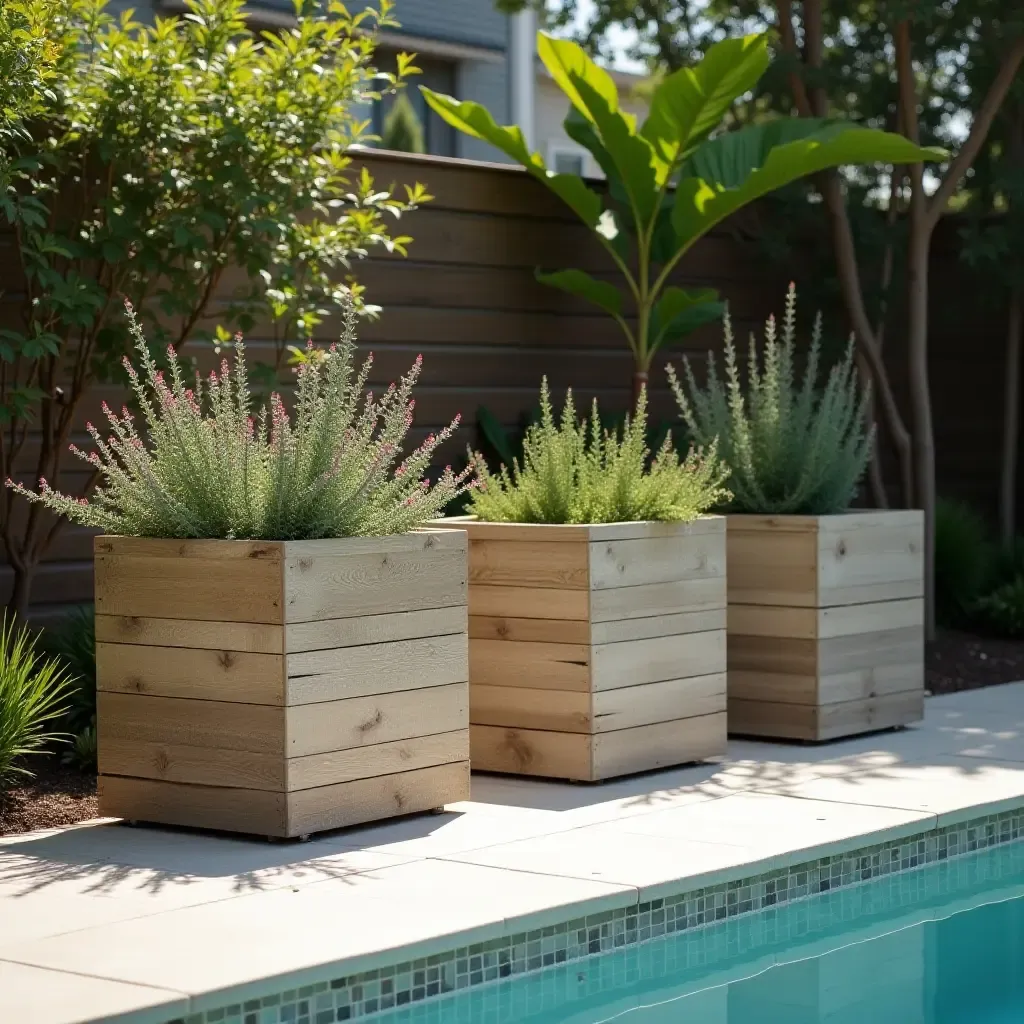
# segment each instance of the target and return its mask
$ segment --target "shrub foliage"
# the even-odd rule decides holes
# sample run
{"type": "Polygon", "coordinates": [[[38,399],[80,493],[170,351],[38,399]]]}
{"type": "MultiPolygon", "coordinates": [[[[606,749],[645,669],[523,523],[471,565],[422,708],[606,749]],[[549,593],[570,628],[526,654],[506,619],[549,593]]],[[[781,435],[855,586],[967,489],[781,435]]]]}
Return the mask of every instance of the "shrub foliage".
{"type": "Polygon", "coordinates": [[[780,339],[773,316],[767,323],[763,354],[759,357],[756,341],[751,335],[746,391],[743,387],[729,315],[725,317],[725,382],[718,376],[714,356],[710,356],[706,388],[698,386],[688,360],[684,360],[686,389],[670,365],[669,378],[683,417],[695,440],[706,445],[717,439],[721,456],[730,469],[731,510],[746,513],[823,515],[847,510],[868,463],[873,436],[865,427],[868,395],[858,387],[851,344],[843,360],[832,368],[823,389],[818,387],[822,318],[816,317],[802,380],[796,380],[796,290],[791,284],[787,297],[780,339]]]}
{"type": "Polygon", "coordinates": [[[669,435],[652,461],[646,442],[646,394],[642,394],[635,416],[626,419],[621,430],[603,430],[595,399],[590,419],[578,419],[571,391],[567,393],[560,419],[556,423],[546,378],[541,385],[540,421],[526,428],[522,459],[492,475],[480,454],[472,454],[471,463],[478,473],[478,486],[473,490],[470,511],[486,521],[526,523],[577,524],[651,520],[662,521],[691,521],[730,496],[722,484],[727,473],[718,460],[714,442],[705,451],[693,450],[680,462],[669,435]]]}
{"type": "Polygon", "coordinates": [[[400,462],[402,446],[413,417],[412,391],[420,371],[421,359],[380,397],[364,393],[372,359],[367,359],[358,371],[354,367],[355,312],[349,306],[342,341],[318,358],[307,358],[296,368],[297,384],[292,418],[276,392],[254,418],[241,338],[236,339],[233,370],[226,359],[205,381],[197,374],[194,389],[187,384],[181,362],[169,351],[169,375],[157,368],[132,309],[127,308],[142,374],[126,359],[126,368],[147,428],[142,434],[127,407],[119,415],[104,406],[111,432],[105,440],[91,423],[88,427],[97,450],[88,454],[71,447],[99,473],[101,481],[90,500],[60,494],[41,479],[39,494],[7,481],[20,494],[75,522],[118,535],[188,538],[308,539],[403,532],[434,517],[465,488],[471,469],[456,474],[448,467],[432,488],[424,476],[434,452],[455,430],[459,418],[400,462]]]}
{"type": "Polygon", "coordinates": [[[5,616],[0,627],[0,792],[18,777],[31,775],[31,770],[18,762],[22,757],[42,751],[46,745],[59,737],[50,727],[66,714],[69,685],[69,679],[56,659],[45,659],[38,653],[35,638],[23,627],[16,629],[12,621],[5,616]]]}

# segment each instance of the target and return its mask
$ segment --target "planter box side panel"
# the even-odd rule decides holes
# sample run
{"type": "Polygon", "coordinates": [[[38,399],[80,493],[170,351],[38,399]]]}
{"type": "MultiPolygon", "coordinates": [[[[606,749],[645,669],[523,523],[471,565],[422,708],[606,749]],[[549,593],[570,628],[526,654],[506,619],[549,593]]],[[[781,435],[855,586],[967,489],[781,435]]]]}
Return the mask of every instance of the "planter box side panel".
{"type": "Polygon", "coordinates": [[[797,531],[789,518],[782,530],[757,517],[737,517],[736,530],[730,529],[730,587],[728,656],[730,729],[733,733],[810,740],[823,740],[913,722],[922,714],[924,685],[922,523],[920,512],[857,512],[831,517],[807,517],[807,530],[797,531]],[[749,577],[747,560],[785,572],[779,561],[788,552],[795,557],[799,547],[801,580],[811,567],[812,588],[797,595],[791,586],[769,590],[768,585],[737,590],[732,581],[749,577]],[[794,538],[814,538],[814,551],[798,544],[794,538]]]}
{"type": "Polygon", "coordinates": [[[97,574],[97,589],[118,587],[120,605],[97,616],[98,716],[101,808],[108,814],[191,826],[288,836],[409,813],[468,798],[468,648],[466,536],[458,532],[281,544],[267,557],[231,557],[254,547],[244,542],[210,542],[214,560],[200,558],[205,542],[187,542],[185,555],[150,540],[102,555],[117,571],[97,574]],[[212,573],[231,581],[232,593],[223,595],[225,622],[211,621],[214,605],[189,603],[185,564],[205,601],[202,579],[212,573]],[[166,606],[154,608],[149,579],[158,570],[178,581],[166,606]],[[238,622],[239,608],[259,607],[261,601],[278,615],[275,623],[238,622]],[[138,592],[146,614],[131,612],[138,592]]]}
{"type": "MultiPolygon", "coordinates": [[[[604,744],[606,765],[621,764],[626,773],[708,757],[706,736],[718,737],[725,708],[725,521],[712,519],[695,524],[609,524],[589,527],[585,539],[562,540],[572,528],[507,527],[478,541],[470,524],[470,615],[471,741],[473,765],[477,769],[594,781],[616,771],[597,764],[597,737],[622,733],[604,744]],[[701,731],[680,725],[691,717],[709,719],[702,741],[689,746],[689,738],[701,731]],[[672,742],[648,743],[646,729],[656,727],[654,737],[673,736],[672,742]]],[[[724,742],[715,738],[715,754],[724,750],[724,742]]]]}

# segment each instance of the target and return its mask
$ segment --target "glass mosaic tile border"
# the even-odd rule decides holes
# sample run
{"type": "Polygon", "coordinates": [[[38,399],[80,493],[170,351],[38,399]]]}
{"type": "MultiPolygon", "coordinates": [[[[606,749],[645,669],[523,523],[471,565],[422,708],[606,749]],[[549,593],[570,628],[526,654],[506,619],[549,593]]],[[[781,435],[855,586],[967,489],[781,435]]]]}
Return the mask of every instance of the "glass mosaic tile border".
{"type": "MultiPolygon", "coordinates": [[[[176,1019],[167,1024],[320,1024],[377,1018],[384,1012],[504,979],[528,975],[594,955],[626,949],[662,936],[693,932],[692,939],[674,945],[673,969],[712,964],[787,937],[808,934],[885,909],[911,906],[936,893],[920,891],[908,878],[896,878],[881,896],[852,888],[859,884],[1024,839],[1024,807],[908,837],[802,863],[740,880],[711,886],[469,946],[351,976],[345,976],[176,1019]],[[808,905],[806,914],[795,913],[782,935],[773,916],[747,919],[750,915],[824,893],[835,893],[836,900],[808,905]],[[705,928],[725,921],[727,928],[705,928]]],[[[944,891],[952,892],[979,880],[967,869],[947,877],[944,891]]]]}

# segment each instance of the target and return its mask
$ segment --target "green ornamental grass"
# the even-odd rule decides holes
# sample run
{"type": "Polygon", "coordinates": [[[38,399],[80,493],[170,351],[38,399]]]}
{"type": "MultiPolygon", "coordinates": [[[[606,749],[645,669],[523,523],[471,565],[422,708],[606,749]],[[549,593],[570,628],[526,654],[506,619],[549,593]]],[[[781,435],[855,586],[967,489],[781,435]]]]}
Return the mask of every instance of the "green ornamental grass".
{"type": "Polygon", "coordinates": [[[63,737],[52,729],[52,725],[66,715],[71,682],[57,659],[44,659],[37,651],[35,638],[23,627],[18,629],[5,616],[0,627],[0,792],[19,777],[31,776],[31,770],[17,762],[26,756],[40,752],[50,743],[63,737]]]}
{"type": "Polygon", "coordinates": [[[111,432],[105,440],[91,423],[88,428],[97,450],[87,454],[71,447],[97,471],[101,480],[91,499],[69,497],[52,490],[43,479],[38,494],[8,480],[17,492],[80,524],[112,534],[152,537],[286,540],[399,534],[438,516],[446,504],[466,489],[471,469],[456,474],[448,466],[432,487],[425,475],[435,451],[457,428],[458,418],[402,460],[403,445],[413,417],[412,391],[420,372],[421,357],[401,380],[378,397],[364,392],[372,360],[354,369],[355,312],[348,307],[341,343],[323,353],[312,349],[298,367],[293,413],[290,417],[279,394],[272,394],[269,405],[253,416],[242,341],[236,338],[234,367],[224,360],[218,370],[188,386],[181,363],[169,349],[170,376],[156,368],[131,307],[127,310],[142,372],[124,360],[146,428],[141,433],[127,407],[119,415],[104,406],[111,432]]]}
{"type": "Polygon", "coordinates": [[[480,454],[471,453],[471,464],[478,473],[478,485],[471,493],[470,511],[486,522],[581,524],[638,521],[691,521],[730,497],[722,482],[728,473],[719,462],[714,441],[705,451],[691,450],[681,462],[668,435],[653,461],[646,443],[646,393],[642,394],[634,417],[626,419],[621,431],[602,430],[596,399],[589,420],[577,418],[571,391],[567,392],[560,420],[556,423],[546,378],[541,385],[540,422],[527,428],[522,459],[492,475],[480,454]]]}
{"type": "Polygon", "coordinates": [[[774,317],[768,319],[763,353],[759,356],[756,340],[751,335],[746,387],[744,391],[728,312],[725,317],[725,382],[718,375],[713,355],[709,357],[707,386],[698,386],[688,360],[684,360],[685,388],[671,365],[667,373],[686,425],[697,442],[705,445],[716,438],[723,459],[730,469],[729,487],[733,493],[727,510],[740,513],[826,515],[848,510],[870,457],[874,431],[866,428],[868,391],[859,387],[850,344],[843,359],[831,369],[823,388],[818,385],[821,335],[821,315],[816,318],[802,379],[796,383],[796,290],[790,285],[779,339],[774,317]]]}

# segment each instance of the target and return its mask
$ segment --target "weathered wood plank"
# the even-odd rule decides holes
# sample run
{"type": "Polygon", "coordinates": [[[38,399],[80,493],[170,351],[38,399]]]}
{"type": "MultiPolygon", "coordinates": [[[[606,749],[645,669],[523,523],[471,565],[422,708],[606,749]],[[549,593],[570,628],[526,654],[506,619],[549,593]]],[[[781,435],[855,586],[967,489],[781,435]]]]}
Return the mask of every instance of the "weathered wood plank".
{"type": "Polygon", "coordinates": [[[470,799],[470,766],[467,760],[388,775],[291,792],[287,804],[287,835],[294,836],[355,825],[387,818],[430,810],[470,799]]]}
{"type": "Polygon", "coordinates": [[[286,704],[295,705],[330,701],[468,682],[469,676],[468,641],[463,632],[440,636],[362,645],[331,650],[312,651],[287,655],[286,704]]]}
{"type": "Polygon", "coordinates": [[[564,590],[483,585],[474,583],[469,589],[468,605],[470,617],[481,616],[588,621],[590,609],[590,594],[585,590],[564,590]]]}
{"type": "Polygon", "coordinates": [[[312,545],[307,555],[289,553],[284,564],[286,622],[290,623],[465,605],[466,599],[467,567],[464,532],[439,531],[432,534],[407,534],[401,548],[376,552],[360,550],[355,554],[339,553],[320,556],[312,545]]]}
{"type": "Polygon", "coordinates": [[[288,759],[284,764],[287,777],[286,788],[292,791],[339,784],[377,776],[382,776],[445,764],[469,761],[469,730],[465,728],[460,730],[360,747],[288,759]]]}
{"type": "Polygon", "coordinates": [[[718,713],[603,733],[593,737],[593,760],[592,779],[597,780],[704,760],[725,754],[727,746],[726,713],[718,713]]]}
{"type": "Polygon", "coordinates": [[[210,786],[282,792],[286,783],[286,762],[280,754],[202,746],[197,746],[112,735],[104,728],[98,756],[100,774],[162,780],[199,786],[210,786]]]}
{"type": "Polygon", "coordinates": [[[497,640],[517,642],[561,643],[586,645],[590,643],[591,629],[588,623],[582,620],[519,618],[508,616],[471,615],[469,619],[469,640],[497,640]]]}
{"type": "Polygon", "coordinates": [[[282,759],[285,755],[285,715],[282,709],[274,706],[162,697],[100,691],[97,695],[98,734],[100,747],[110,738],[143,740],[162,743],[274,754],[282,759]]]}
{"type": "Polygon", "coordinates": [[[704,716],[726,712],[726,675],[724,671],[719,673],[630,686],[597,692],[593,696],[593,732],[598,734],[687,718],[704,716]]]}
{"type": "Polygon", "coordinates": [[[473,640],[470,644],[470,677],[472,686],[511,686],[584,692],[590,690],[590,645],[481,640],[473,640]]]}
{"type": "Polygon", "coordinates": [[[688,537],[678,525],[674,535],[646,538],[595,542],[590,545],[590,586],[596,591],[701,579],[725,579],[726,549],[724,521],[718,521],[722,524],[712,532],[701,532],[688,537]]]}
{"type": "Polygon", "coordinates": [[[702,632],[726,629],[727,615],[725,607],[711,609],[599,622],[595,622],[591,628],[591,640],[596,645],[645,639],[664,636],[702,632]]]}
{"type": "Polygon", "coordinates": [[[97,782],[100,815],[136,820],[278,837],[288,836],[285,793],[248,789],[190,785],[167,781],[101,775],[97,782]]]}
{"type": "Polygon", "coordinates": [[[96,647],[97,690],[175,698],[237,702],[249,704],[283,705],[285,701],[285,663],[282,654],[256,654],[237,651],[148,646],[136,644],[97,642],[96,647]]]}
{"type": "Polygon", "coordinates": [[[461,683],[415,690],[384,693],[314,704],[291,706],[285,710],[287,734],[287,756],[291,758],[353,748],[435,734],[468,726],[468,684],[461,683]]]}
{"type": "Polygon", "coordinates": [[[562,590],[586,590],[589,584],[588,565],[588,547],[586,543],[567,543],[477,540],[472,539],[470,553],[470,583],[494,586],[529,587],[562,590]]]}
{"type": "Polygon", "coordinates": [[[184,559],[204,562],[213,561],[254,561],[282,563],[286,542],[212,539],[178,539],[101,535],[94,538],[94,555],[184,559]]]}
{"type": "Polygon", "coordinates": [[[470,730],[471,742],[471,760],[474,770],[586,781],[592,779],[591,752],[592,737],[580,734],[478,725],[472,725],[470,730]]]}
{"type": "Polygon", "coordinates": [[[107,555],[99,554],[95,560],[95,603],[98,614],[135,617],[280,624],[283,619],[282,562],[272,559],[234,559],[206,560],[196,557],[170,557],[107,555]]]}
{"type": "Polygon", "coordinates": [[[152,618],[134,616],[97,614],[95,618],[96,639],[98,643],[138,644],[159,647],[171,647],[244,652],[256,654],[282,654],[284,649],[284,628],[280,625],[257,623],[205,621],[199,620],[152,618]]]}
{"type": "Polygon", "coordinates": [[[568,733],[592,733],[594,725],[591,710],[592,699],[590,692],[560,690],[549,688],[542,689],[507,685],[495,686],[476,684],[470,690],[470,720],[473,725],[501,726],[525,729],[535,729],[568,733]]]}
{"type": "Polygon", "coordinates": [[[693,676],[704,676],[726,672],[726,630],[713,630],[707,632],[683,634],[596,645],[592,649],[591,687],[595,692],[693,676]]]}
{"type": "Polygon", "coordinates": [[[692,579],[592,591],[590,595],[590,616],[593,623],[599,623],[719,609],[726,607],[726,580],[724,576],[692,579]]]}
{"type": "Polygon", "coordinates": [[[379,644],[421,638],[436,637],[466,632],[467,626],[467,613],[465,604],[439,608],[417,610],[289,623],[285,632],[286,654],[294,654],[370,644],[379,644]]]}

